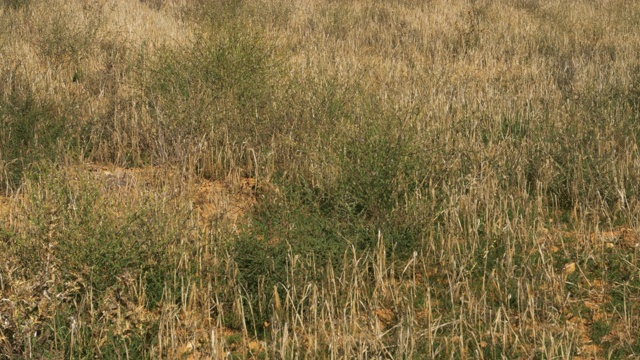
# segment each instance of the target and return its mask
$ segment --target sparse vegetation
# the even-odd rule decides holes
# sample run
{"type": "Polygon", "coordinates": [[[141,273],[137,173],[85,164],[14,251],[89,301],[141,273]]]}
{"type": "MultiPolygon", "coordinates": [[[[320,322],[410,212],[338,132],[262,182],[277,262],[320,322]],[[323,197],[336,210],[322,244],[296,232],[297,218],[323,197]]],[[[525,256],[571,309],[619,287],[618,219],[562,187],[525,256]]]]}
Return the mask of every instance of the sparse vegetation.
{"type": "Polygon", "coordinates": [[[640,33],[640,3],[629,1],[371,1],[154,1],[4,0],[0,4],[0,342],[0,359],[27,358],[262,358],[561,359],[632,358],[640,356],[640,33]]]}

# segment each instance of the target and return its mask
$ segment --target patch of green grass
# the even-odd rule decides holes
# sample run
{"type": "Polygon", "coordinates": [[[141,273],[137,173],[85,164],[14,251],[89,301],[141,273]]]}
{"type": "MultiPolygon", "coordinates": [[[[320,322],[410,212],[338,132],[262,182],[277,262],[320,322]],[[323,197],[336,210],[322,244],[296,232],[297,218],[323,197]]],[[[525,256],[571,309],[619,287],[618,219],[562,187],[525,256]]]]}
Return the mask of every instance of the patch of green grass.
{"type": "Polygon", "coordinates": [[[387,256],[401,262],[409,258],[420,245],[421,223],[407,217],[407,198],[419,185],[418,158],[414,153],[412,133],[402,128],[402,121],[376,107],[375,98],[354,88],[343,91],[327,85],[319,98],[327,100],[316,104],[318,110],[313,119],[303,117],[298,120],[303,128],[314,128],[310,122],[318,123],[326,132],[319,134],[321,143],[311,145],[316,133],[300,136],[301,141],[308,142],[312,150],[324,148],[322,157],[336,173],[313,186],[308,174],[304,166],[296,176],[289,176],[281,172],[272,179],[279,189],[279,195],[267,194],[252,213],[251,227],[233,244],[234,258],[238,265],[238,278],[253,297],[265,296],[270,302],[272,287],[296,280],[288,277],[286,270],[291,256],[311,257],[315,266],[303,281],[320,281],[326,276],[325,267],[329,263],[339,268],[340,260],[352,248],[359,253],[371,251],[377,246],[379,232],[384,235],[387,256]],[[258,295],[261,288],[267,289],[267,295],[258,295]],[[353,110],[354,103],[362,105],[357,112],[353,110]],[[342,122],[342,126],[326,126],[332,123],[342,122]],[[347,95],[351,101],[343,101],[347,95]]]}
{"type": "MultiPolygon", "coordinates": [[[[19,84],[15,83],[6,90],[8,96],[0,98],[0,131],[3,135],[0,139],[0,160],[4,165],[4,172],[0,174],[0,189],[15,188],[19,186],[26,171],[41,161],[54,161],[58,152],[58,142],[63,140],[73,142],[67,131],[67,125],[70,121],[66,117],[60,116],[53,106],[35,97],[28,84],[19,84]]],[[[15,82],[20,82],[19,77],[15,82]]]]}
{"type": "Polygon", "coordinates": [[[607,321],[599,320],[594,322],[591,326],[591,333],[590,338],[597,344],[602,344],[602,338],[609,334],[611,330],[612,324],[607,321]]]}
{"type": "Polygon", "coordinates": [[[15,11],[18,10],[24,9],[29,7],[33,1],[31,0],[2,0],[2,6],[15,11]]]}

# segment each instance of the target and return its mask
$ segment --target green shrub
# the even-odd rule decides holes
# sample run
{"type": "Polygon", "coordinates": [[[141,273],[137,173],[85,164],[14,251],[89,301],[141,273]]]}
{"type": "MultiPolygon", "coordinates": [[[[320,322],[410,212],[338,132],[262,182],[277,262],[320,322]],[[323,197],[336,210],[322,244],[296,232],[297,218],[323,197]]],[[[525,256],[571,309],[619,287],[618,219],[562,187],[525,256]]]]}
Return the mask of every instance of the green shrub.
{"type": "Polygon", "coordinates": [[[119,283],[122,276],[142,276],[149,305],[153,307],[162,297],[165,282],[175,268],[170,248],[176,244],[175,223],[166,219],[152,199],[131,209],[121,209],[122,213],[113,213],[96,185],[92,185],[80,174],[80,183],[70,183],[60,171],[45,169],[47,180],[40,184],[46,191],[32,198],[36,210],[29,215],[33,230],[30,237],[19,239],[16,252],[33,274],[43,270],[47,260],[43,248],[51,247],[59,270],[71,280],[80,278],[91,291],[101,294],[119,283]]]}
{"type": "Polygon", "coordinates": [[[239,30],[199,36],[192,44],[175,49],[167,48],[160,51],[157,60],[152,62],[146,72],[143,86],[146,108],[152,122],[150,134],[144,134],[142,149],[151,158],[178,159],[189,146],[206,143],[207,149],[215,153],[230,143],[246,143],[265,146],[279,129],[272,121],[270,114],[273,96],[272,83],[277,80],[272,51],[259,34],[239,30]]]}

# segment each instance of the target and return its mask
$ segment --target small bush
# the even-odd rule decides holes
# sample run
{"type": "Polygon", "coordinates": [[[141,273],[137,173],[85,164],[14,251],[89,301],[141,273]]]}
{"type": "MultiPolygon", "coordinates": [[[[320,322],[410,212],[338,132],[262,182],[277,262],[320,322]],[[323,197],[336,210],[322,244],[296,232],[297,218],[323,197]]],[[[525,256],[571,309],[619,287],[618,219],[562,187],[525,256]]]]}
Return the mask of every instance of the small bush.
{"type": "MultiPolygon", "coordinates": [[[[157,59],[148,68],[142,85],[145,99],[144,111],[151,124],[149,133],[140,135],[144,139],[140,145],[147,158],[172,161],[178,159],[200,144],[207,144],[205,150],[213,152],[215,158],[220,148],[236,143],[248,143],[257,146],[266,146],[279,128],[271,122],[270,111],[273,96],[271,86],[276,77],[271,50],[259,35],[239,30],[215,34],[202,35],[193,43],[177,49],[166,48],[159,52],[157,59]]],[[[200,164],[206,160],[199,159],[200,164]]]]}
{"type": "Polygon", "coordinates": [[[83,179],[79,184],[72,184],[61,172],[45,169],[43,173],[48,174],[44,187],[48,189],[46,193],[32,198],[37,210],[29,216],[34,229],[31,237],[18,239],[17,253],[35,274],[42,271],[47,264],[42,262],[46,259],[42,253],[47,246],[51,247],[58,269],[70,280],[82,279],[86,286],[99,295],[120,282],[122,276],[141,276],[145,284],[146,295],[151,308],[161,299],[165,281],[174,269],[173,260],[168,249],[175,245],[176,239],[162,213],[158,213],[153,203],[143,203],[122,213],[111,212],[98,187],[90,185],[82,175],[76,175],[83,179]]]}

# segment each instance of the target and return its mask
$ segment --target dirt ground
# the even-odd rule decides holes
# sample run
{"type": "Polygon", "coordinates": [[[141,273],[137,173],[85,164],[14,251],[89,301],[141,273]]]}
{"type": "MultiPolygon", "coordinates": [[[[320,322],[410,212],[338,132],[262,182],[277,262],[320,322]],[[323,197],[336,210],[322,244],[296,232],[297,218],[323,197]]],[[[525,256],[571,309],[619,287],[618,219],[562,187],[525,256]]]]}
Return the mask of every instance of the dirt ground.
{"type": "Polygon", "coordinates": [[[199,216],[198,223],[204,227],[210,227],[213,222],[221,223],[234,227],[242,220],[244,216],[256,202],[255,194],[256,180],[251,178],[230,177],[226,179],[213,181],[202,178],[196,178],[183,181],[175,178],[177,174],[172,170],[155,167],[128,169],[113,166],[89,165],[88,170],[93,173],[95,179],[108,191],[133,194],[146,190],[159,191],[168,185],[176,186],[170,182],[180,183],[187,188],[181,188],[191,195],[191,200],[197,210],[199,216]]]}
{"type": "MultiPolygon", "coordinates": [[[[210,229],[212,224],[223,225],[229,229],[236,229],[241,222],[246,220],[245,214],[256,204],[255,188],[257,184],[254,178],[230,177],[226,179],[214,181],[202,178],[183,179],[177,172],[170,169],[155,167],[128,169],[120,167],[94,164],[65,168],[66,175],[70,181],[90,181],[92,186],[97,186],[106,197],[113,198],[115,203],[127,201],[133,201],[145,194],[156,193],[169,198],[178,193],[182,203],[187,195],[194,208],[199,226],[210,229]]],[[[0,227],[10,227],[12,222],[18,221],[19,208],[24,196],[24,190],[16,195],[12,196],[0,195],[0,227]]]]}

